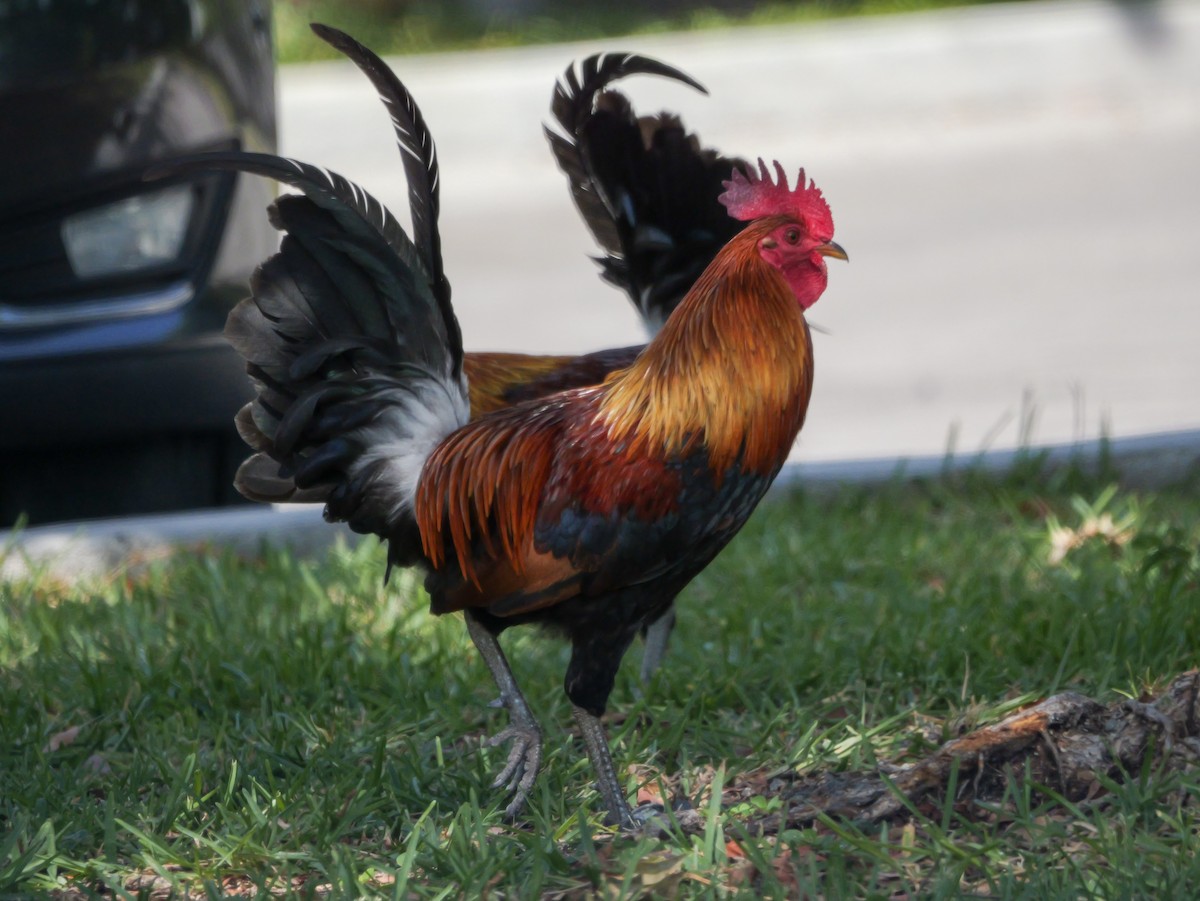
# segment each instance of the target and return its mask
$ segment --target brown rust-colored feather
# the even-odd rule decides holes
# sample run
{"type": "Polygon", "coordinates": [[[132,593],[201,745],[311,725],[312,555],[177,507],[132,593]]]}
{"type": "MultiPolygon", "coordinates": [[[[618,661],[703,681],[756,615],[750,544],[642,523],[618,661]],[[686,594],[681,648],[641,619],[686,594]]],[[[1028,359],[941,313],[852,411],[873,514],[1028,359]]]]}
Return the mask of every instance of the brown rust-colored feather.
{"type": "Polygon", "coordinates": [[[597,408],[594,404],[590,409],[580,412],[571,423],[566,439],[557,450],[554,465],[545,489],[543,513],[549,521],[557,520],[567,507],[574,506],[586,514],[610,514],[617,511],[644,521],[654,521],[678,510],[681,485],[678,475],[662,455],[633,454],[623,443],[610,440],[607,427],[596,413],[597,408]]]}
{"type": "Polygon", "coordinates": [[[538,503],[554,457],[556,439],[562,426],[565,404],[557,402],[540,406],[508,408],[469,424],[448,437],[427,459],[417,494],[415,510],[425,554],[435,570],[446,564],[447,542],[454,553],[465,580],[481,587],[474,544],[476,534],[484,544],[484,559],[501,557],[512,562],[516,573],[522,572],[522,555],[529,550],[538,503]]]}
{"type": "Polygon", "coordinates": [[[465,580],[445,587],[433,600],[432,612],[439,614],[474,608],[484,608],[495,616],[511,616],[528,613],[560,602],[576,594],[582,573],[566,559],[535,550],[530,539],[529,547],[523,548],[515,560],[501,558],[477,561],[476,581],[465,580]]]}

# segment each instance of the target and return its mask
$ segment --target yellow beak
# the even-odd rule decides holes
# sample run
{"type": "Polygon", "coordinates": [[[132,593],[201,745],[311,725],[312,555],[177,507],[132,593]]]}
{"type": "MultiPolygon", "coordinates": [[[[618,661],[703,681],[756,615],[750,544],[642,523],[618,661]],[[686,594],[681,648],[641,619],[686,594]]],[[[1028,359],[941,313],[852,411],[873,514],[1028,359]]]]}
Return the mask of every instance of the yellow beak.
{"type": "Polygon", "coordinates": [[[815,248],[817,252],[825,256],[848,261],[848,254],[840,245],[833,241],[830,241],[815,248]]]}

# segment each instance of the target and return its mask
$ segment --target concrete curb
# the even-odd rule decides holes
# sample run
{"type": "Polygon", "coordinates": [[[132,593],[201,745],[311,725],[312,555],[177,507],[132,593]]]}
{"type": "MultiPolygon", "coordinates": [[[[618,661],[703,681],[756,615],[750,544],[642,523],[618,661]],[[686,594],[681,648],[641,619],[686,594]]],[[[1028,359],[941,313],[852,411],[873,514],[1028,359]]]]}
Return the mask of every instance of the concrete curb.
{"type": "Polygon", "coordinates": [[[358,538],[345,525],[325,523],[320,505],[303,505],[289,508],[253,506],[62,523],[0,532],[0,579],[20,579],[40,572],[66,580],[105,577],[124,568],[163,559],[179,548],[199,550],[214,545],[244,553],[257,553],[264,543],[288,546],[300,555],[321,553],[340,536],[352,541],[358,538]]]}
{"type": "MultiPolygon", "coordinates": [[[[167,557],[178,548],[202,549],[213,544],[251,554],[267,543],[286,545],[300,555],[319,553],[340,537],[351,542],[359,539],[343,525],[325,523],[319,506],[288,508],[253,507],[58,524],[0,532],[0,578],[13,580],[44,572],[65,581],[110,576],[125,568],[167,557]]],[[[1150,488],[1176,483],[1200,471],[1200,429],[1114,440],[990,452],[974,456],[895,458],[788,464],[778,478],[773,493],[799,486],[824,491],[847,485],[867,486],[897,480],[937,477],[969,470],[998,474],[1008,471],[1019,461],[1035,455],[1051,470],[1072,464],[1095,468],[1105,458],[1120,473],[1123,483],[1131,487],[1150,488]]]]}
{"type": "Polygon", "coordinates": [[[900,479],[906,480],[930,478],[971,470],[998,475],[1009,471],[1022,460],[1039,457],[1049,471],[1076,464],[1093,471],[1106,460],[1119,472],[1122,484],[1132,488],[1155,488],[1178,483],[1200,470],[1200,430],[1183,430],[1110,440],[1098,439],[1074,443],[992,451],[971,455],[862,459],[809,464],[799,463],[788,464],[775,483],[776,489],[802,485],[809,488],[832,487],[848,484],[869,485],[900,479]]]}

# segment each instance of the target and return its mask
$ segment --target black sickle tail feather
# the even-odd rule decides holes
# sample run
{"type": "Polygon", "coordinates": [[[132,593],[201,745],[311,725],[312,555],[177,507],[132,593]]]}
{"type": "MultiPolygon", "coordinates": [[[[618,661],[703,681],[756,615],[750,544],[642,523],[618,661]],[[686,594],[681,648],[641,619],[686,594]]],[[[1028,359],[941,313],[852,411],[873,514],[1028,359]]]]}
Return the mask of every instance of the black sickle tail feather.
{"type": "Polygon", "coordinates": [[[606,255],[599,260],[604,278],[628,294],[651,331],[657,330],[717,252],[741,227],[716,200],[733,168],[744,163],[711,149],[702,149],[696,136],[688,133],[678,117],[667,113],[638,119],[626,97],[608,87],[613,81],[636,73],[668,77],[704,91],[699,83],[672,66],[632,54],[595,55],[567,69],[554,92],[551,111],[562,133],[545,129],[558,165],[567,176],[578,210],[606,255]]]}
{"type": "MultiPolygon", "coordinates": [[[[146,179],[155,179],[169,175],[222,169],[252,173],[282,182],[302,191],[313,201],[334,215],[342,226],[352,233],[368,228],[377,233],[406,264],[421,274],[423,281],[432,286],[433,276],[425,260],[392,213],[370,194],[341,175],[310,164],[269,154],[231,151],[194,154],[177,158],[153,165],[146,172],[146,179]]],[[[446,309],[441,316],[458,327],[452,310],[446,309]]]]}
{"type": "Polygon", "coordinates": [[[617,211],[606,185],[597,180],[588,142],[581,139],[584,128],[592,118],[597,96],[616,80],[634,74],[653,74],[680,81],[706,94],[702,85],[678,69],[651,59],[633,54],[594,54],[577,65],[569,66],[555,87],[550,110],[564,134],[560,135],[547,126],[545,132],[559,166],[568,177],[577,207],[604,250],[611,254],[621,253],[622,242],[616,222],[617,211]]]}
{"type": "Polygon", "coordinates": [[[346,521],[356,530],[389,537],[393,561],[406,562],[418,546],[411,510],[416,482],[426,456],[440,440],[469,419],[459,329],[452,310],[437,297],[420,255],[391,214],[361,188],[336,174],[290,160],[259,154],[220,153],[195,156],[156,167],[155,174],[216,168],[245,171],[276,178],[305,192],[281,197],[270,208],[271,222],[285,234],[279,252],[261,265],[251,281],[252,294],[230,313],[225,336],[244,358],[258,394],[237,416],[238,431],[257,452],[239,470],[235,484],[246,497],[263,501],[325,501],[327,518],[346,521]]]}
{"type": "Polygon", "coordinates": [[[407,179],[415,245],[421,254],[430,275],[435,296],[449,311],[450,287],[443,270],[438,222],[440,208],[439,191],[439,171],[435,144],[421,112],[413,96],[382,59],[372,51],[343,31],[313,22],[310,26],[315,34],[348,57],[369,78],[389,112],[407,179]]]}

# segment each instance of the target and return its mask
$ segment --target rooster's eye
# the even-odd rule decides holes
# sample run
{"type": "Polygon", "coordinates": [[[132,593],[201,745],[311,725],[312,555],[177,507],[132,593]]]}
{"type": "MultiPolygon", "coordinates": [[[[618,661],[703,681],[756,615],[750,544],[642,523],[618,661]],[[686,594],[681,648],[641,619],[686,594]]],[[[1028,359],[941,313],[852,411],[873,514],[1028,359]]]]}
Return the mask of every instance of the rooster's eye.
{"type": "Polygon", "coordinates": [[[793,245],[797,244],[800,238],[800,234],[799,229],[793,227],[787,229],[784,234],[784,238],[787,243],[793,245]]]}

